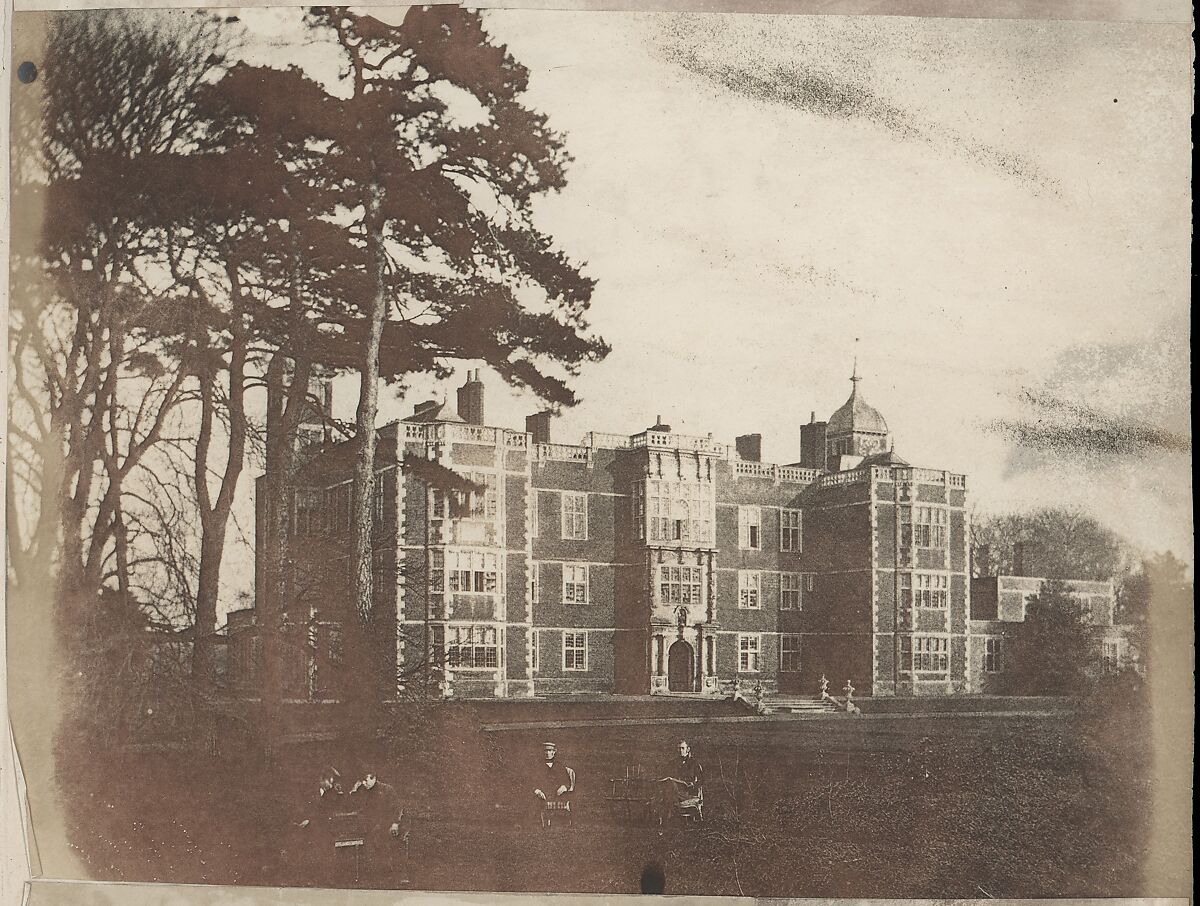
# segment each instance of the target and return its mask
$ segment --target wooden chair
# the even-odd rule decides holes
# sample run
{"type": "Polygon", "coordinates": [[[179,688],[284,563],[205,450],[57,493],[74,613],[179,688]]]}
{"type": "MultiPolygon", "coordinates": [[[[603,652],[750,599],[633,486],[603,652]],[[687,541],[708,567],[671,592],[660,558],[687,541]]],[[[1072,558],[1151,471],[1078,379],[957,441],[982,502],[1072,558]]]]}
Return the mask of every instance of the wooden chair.
{"type": "MultiPolygon", "coordinates": [[[[541,827],[546,828],[551,828],[560,824],[564,821],[568,824],[572,824],[574,820],[574,812],[572,808],[572,798],[555,798],[545,800],[541,812],[541,827]]],[[[566,771],[568,775],[568,794],[575,794],[576,774],[572,768],[567,767],[566,771]]]]}
{"type": "Polygon", "coordinates": [[[679,800],[676,807],[678,815],[682,820],[689,822],[701,822],[704,820],[703,811],[704,797],[703,785],[696,789],[696,795],[679,800]]]}
{"type": "Polygon", "coordinates": [[[669,777],[666,782],[675,783],[675,788],[671,791],[675,798],[669,807],[668,813],[672,813],[681,820],[685,822],[701,822],[705,819],[703,813],[704,795],[703,786],[697,786],[693,795],[689,795],[680,797],[678,791],[679,787],[683,786],[682,782],[669,777]]]}
{"type": "Polygon", "coordinates": [[[625,768],[624,776],[610,778],[610,792],[605,798],[623,812],[626,818],[635,817],[648,824],[654,811],[657,792],[654,787],[654,781],[646,776],[641,765],[630,765],[625,768]]]}
{"type": "Polygon", "coordinates": [[[365,848],[365,836],[362,828],[360,814],[356,812],[342,812],[330,816],[330,822],[333,832],[333,844],[335,857],[340,869],[343,864],[351,872],[354,882],[360,881],[363,857],[365,848]]]}

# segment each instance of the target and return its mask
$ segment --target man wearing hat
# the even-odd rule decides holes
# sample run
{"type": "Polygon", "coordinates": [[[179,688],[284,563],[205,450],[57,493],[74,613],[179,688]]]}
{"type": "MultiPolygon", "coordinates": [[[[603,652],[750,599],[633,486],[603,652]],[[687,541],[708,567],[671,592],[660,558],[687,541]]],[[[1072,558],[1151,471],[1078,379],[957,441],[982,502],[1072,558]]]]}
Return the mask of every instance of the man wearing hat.
{"type": "Polygon", "coordinates": [[[317,787],[311,799],[305,803],[303,816],[296,826],[303,831],[302,835],[306,842],[304,847],[307,851],[307,864],[323,876],[317,879],[325,882],[324,873],[330,870],[329,861],[332,857],[333,843],[336,836],[335,817],[346,810],[346,798],[342,789],[340,772],[332,764],[321,771],[317,787]]]}
{"type": "Polygon", "coordinates": [[[340,772],[330,764],[321,773],[316,794],[308,808],[309,814],[299,823],[299,827],[306,828],[313,824],[326,824],[330,816],[343,808],[343,792],[340,772]]]}
{"type": "Polygon", "coordinates": [[[575,789],[575,771],[557,761],[557,745],[551,741],[547,741],[542,744],[543,756],[542,763],[535,769],[533,782],[534,794],[541,809],[541,822],[544,827],[548,827],[558,818],[565,817],[570,821],[571,802],[575,789]]]}

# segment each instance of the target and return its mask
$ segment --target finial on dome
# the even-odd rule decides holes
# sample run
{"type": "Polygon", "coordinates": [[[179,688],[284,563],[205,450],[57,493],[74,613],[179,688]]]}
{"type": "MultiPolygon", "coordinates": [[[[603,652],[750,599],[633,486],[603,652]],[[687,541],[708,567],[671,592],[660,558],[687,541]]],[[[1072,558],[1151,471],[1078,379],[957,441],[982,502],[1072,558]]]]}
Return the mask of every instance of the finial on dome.
{"type": "Polygon", "coordinates": [[[857,366],[857,358],[858,338],[855,338],[855,353],[853,359],[853,370],[851,380],[856,386],[861,379],[858,373],[857,366]]]}

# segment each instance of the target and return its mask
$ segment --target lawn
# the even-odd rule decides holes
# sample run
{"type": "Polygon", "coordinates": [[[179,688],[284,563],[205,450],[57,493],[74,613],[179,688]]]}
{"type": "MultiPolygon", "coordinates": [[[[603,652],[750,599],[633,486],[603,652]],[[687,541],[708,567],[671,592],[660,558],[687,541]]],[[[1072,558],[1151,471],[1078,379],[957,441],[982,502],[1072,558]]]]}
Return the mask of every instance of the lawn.
{"type": "MultiPolygon", "coordinates": [[[[691,705],[546,703],[443,706],[426,713],[420,731],[379,751],[357,755],[401,791],[413,820],[411,875],[415,886],[427,889],[635,892],[647,866],[662,872],[667,893],[743,894],[757,896],[1052,897],[1138,895],[1146,835],[1150,762],[1136,713],[1032,718],[898,715],[753,722],[676,723],[701,712],[691,705]],[[637,763],[654,775],[665,772],[680,736],[690,739],[706,770],[706,821],[700,825],[643,826],[622,816],[605,798],[611,779],[637,763]],[[543,832],[530,811],[526,772],[537,760],[544,738],[553,738],[578,777],[578,820],[575,827],[543,832]],[[644,722],[629,725],[479,730],[481,725],[612,716],[616,708],[644,722]]],[[[330,743],[290,749],[280,766],[268,771],[247,756],[217,759],[162,752],[126,756],[120,768],[137,783],[114,783],[106,762],[81,760],[62,776],[78,848],[96,879],[337,886],[351,881],[296,827],[320,764],[331,759],[351,774],[353,758],[330,743]]],[[[398,886],[398,875],[382,870],[359,880],[362,886],[398,886]]],[[[721,705],[715,716],[739,713],[721,705]]]]}

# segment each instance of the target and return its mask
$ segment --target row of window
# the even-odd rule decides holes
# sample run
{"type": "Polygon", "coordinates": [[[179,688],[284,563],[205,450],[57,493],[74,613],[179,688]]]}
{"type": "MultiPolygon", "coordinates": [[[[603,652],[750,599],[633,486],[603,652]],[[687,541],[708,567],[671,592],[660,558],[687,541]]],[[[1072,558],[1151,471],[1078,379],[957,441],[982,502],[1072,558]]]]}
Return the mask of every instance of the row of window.
{"type": "MultiPolygon", "coordinates": [[[[1007,665],[1006,640],[1001,638],[989,637],[984,640],[983,669],[985,673],[992,674],[1005,672],[1007,665]]],[[[1113,673],[1118,672],[1120,665],[1120,650],[1119,643],[1115,641],[1103,641],[1099,647],[1098,656],[1099,667],[1103,672],[1113,673]]]]}
{"type": "MultiPolygon", "coordinates": [[[[750,506],[738,506],[738,526],[739,548],[745,550],[763,550],[762,511],[760,507],[750,506]]],[[[802,511],[797,509],[781,509],[780,517],[779,551],[784,552],[802,552],[802,511]]]]}
{"type": "Polygon", "coordinates": [[[900,573],[901,602],[905,605],[922,609],[944,609],[948,606],[950,579],[947,574],[927,573],[900,573]]]}
{"type": "MultiPolygon", "coordinates": [[[[714,506],[710,487],[688,482],[648,481],[645,498],[640,485],[636,486],[634,514],[638,537],[655,542],[681,541],[704,545],[713,544],[714,506]]],[[[561,539],[566,540],[588,540],[588,494],[580,492],[561,492],[561,539]]],[[[754,506],[738,506],[739,548],[749,550],[763,550],[762,509],[754,506]]],[[[798,509],[782,509],[780,517],[779,550],[783,552],[802,552],[802,511],[798,509]]],[[[534,491],[531,505],[531,519],[535,538],[539,530],[538,492],[534,491]]]]}
{"type": "MultiPolygon", "coordinates": [[[[567,630],[561,632],[561,669],[565,672],[588,672],[588,633],[584,631],[573,631],[567,630]]],[[[540,659],[541,637],[544,631],[534,630],[532,634],[531,651],[531,665],[533,672],[540,672],[540,659]]]]}
{"type": "MultiPolygon", "coordinates": [[[[647,533],[650,541],[682,541],[700,544],[711,544],[713,540],[713,525],[715,506],[712,485],[708,483],[649,480],[646,484],[647,533]]],[[[639,536],[642,537],[642,502],[640,492],[635,497],[635,520],[639,536]]]]}
{"type": "MultiPolygon", "coordinates": [[[[635,521],[638,537],[660,542],[679,541],[703,544],[713,543],[713,503],[711,486],[690,482],[647,481],[644,499],[641,484],[635,486],[635,521]]],[[[351,483],[346,483],[319,491],[303,491],[297,494],[296,533],[302,535],[350,529],[351,483]]],[[[432,517],[445,519],[494,520],[498,513],[497,475],[471,472],[463,476],[481,488],[471,493],[432,491],[432,517]]],[[[918,506],[901,510],[901,546],[944,550],[948,543],[948,511],[942,507],[918,506]]],[[[588,540],[588,493],[561,491],[560,532],[562,540],[588,540]]],[[[762,508],[755,506],[738,506],[738,545],[743,550],[764,550],[762,508]]],[[[779,548],[782,553],[803,551],[803,511],[785,508],[780,511],[779,548]]],[[[382,524],[388,511],[383,503],[389,494],[395,494],[395,475],[385,471],[376,480],[373,503],[375,524],[382,524]]],[[[532,533],[536,537],[539,530],[538,491],[534,491],[531,500],[532,533]]]]}
{"type": "Polygon", "coordinates": [[[942,636],[902,636],[900,642],[900,661],[899,665],[901,673],[934,673],[945,674],[949,672],[949,638],[942,636]]]}
{"type": "MultiPolygon", "coordinates": [[[[319,698],[338,694],[339,673],[343,660],[343,645],[341,627],[336,623],[319,623],[303,627],[295,627],[280,638],[280,682],[286,697],[319,698]]],[[[261,680],[263,649],[262,639],[258,634],[236,633],[229,638],[229,669],[234,682],[246,687],[255,687],[261,680]]]]}
{"type": "MultiPolygon", "coordinates": [[[[499,631],[494,625],[433,626],[432,653],[434,663],[457,669],[488,669],[499,667],[499,631]]],[[[918,636],[901,636],[900,673],[949,673],[949,638],[942,636],[918,636]]],[[[568,672],[588,672],[588,632],[584,630],[533,630],[532,649],[532,667],[535,673],[540,669],[539,660],[543,633],[561,633],[561,670],[568,672]]],[[[739,673],[760,673],[763,646],[761,633],[740,633],[736,636],[739,673]]],[[[238,673],[249,680],[257,676],[262,644],[257,636],[238,640],[231,653],[238,673]]],[[[322,652],[328,665],[340,662],[341,634],[337,625],[322,625],[319,636],[313,635],[301,649],[311,648],[322,652]]],[[[800,672],[802,663],[802,638],[801,634],[779,634],[778,668],[781,673],[800,672]]],[[[1004,639],[988,637],[985,641],[983,668],[989,674],[1002,673],[1006,667],[1004,639]]],[[[290,678],[289,688],[319,682],[322,687],[328,683],[319,668],[307,679],[305,663],[316,665],[306,656],[285,659],[295,676],[290,678]]],[[[1119,664],[1119,648],[1116,642],[1104,642],[1100,654],[1101,667],[1114,671],[1119,664]]]]}
{"type": "Polygon", "coordinates": [[[942,507],[924,506],[904,507],[900,510],[901,529],[901,546],[945,550],[948,545],[948,511],[942,507]]]}
{"type": "MultiPolygon", "coordinates": [[[[661,564],[658,568],[659,604],[690,605],[703,603],[704,597],[703,588],[704,572],[702,567],[670,564],[661,564]]],[[[590,569],[587,563],[563,563],[562,568],[561,600],[565,604],[587,604],[590,600],[590,569]]],[[[779,577],[780,593],[779,606],[781,610],[802,610],[805,594],[814,591],[814,577],[811,573],[782,572],[775,574],[779,577]]],[[[738,570],[738,608],[743,609],[762,609],[764,571],[751,570],[738,570]]],[[[542,603],[541,564],[533,563],[530,575],[531,600],[535,603],[542,603]]]]}
{"type": "Polygon", "coordinates": [[[430,644],[430,661],[433,666],[448,666],[455,669],[494,668],[499,667],[499,632],[495,626],[485,625],[451,626],[435,625],[432,629],[430,644]]]}
{"type": "MultiPolygon", "coordinates": [[[[794,572],[782,572],[778,574],[780,584],[780,593],[779,606],[781,610],[802,610],[805,594],[814,590],[814,575],[794,572]]],[[[763,571],[751,570],[738,570],[738,608],[743,609],[761,609],[763,598],[763,571]]]]}
{"type": "MultiPolygon", "coordinates": [[[[780,634],[779,639],[779,672],[784,673],[797,672],[801,671],[802,637],[798,634],[780,634]]],[[[754,634],[740,634],[738,638],[739,672],[748,673],[755,673],[759,671],[759,662],[761,654],[761,636],[754,634]]]]}
{"type": "MultiPolygon", "coordinates": [[[[588,641],[589,635],[588,631],[562,630],[561,634],[562,670],[568,672],[586,672],[588,668],[588,641]]],[[[739,673],[759,673],[762,650],[762,635],[754,633],[737,634],[738,668],[739,673]]],[[[779,672],[798,672],[801,668],[801,636],[797,634],[781,634],[779,638],[779,672]]],[[[541,635],[559,630],[534,630],[532,640],[532,670],[537,673],[540,669],[541,635]]]]}
{"type": "Polygon", "coordinates": [[[497,594],[500,585],[499,558],[497,554],[484,551],[462,551],[433,549],[431,553],[430,574],[430,588],[433,593],[478,594],[497,594]]]}
{"type": "Polygon", "coordinates": [[[431,518],[440,519],[495,520],[498,514],[499,499],[497,475],[490,473],[467,472],[461,476],[478,487],[475,491],[465,492],[455,491],[447,492],[437,488],[432,489],[431,518]]]}
{"type": "MultiPolygon", "coordinates": [[[[352,482],[348,481],[325,489],[302,488],[296,491],[293,519],[293,533],[298,536],[306,537],[350,531],[352,516],[352,482]]],[[[372,498],[373,525],[377,528],[386,525],[393,508],[385,506],[385,501],[396,495],[395,472],[390,470],[376,474],[372,498]]]]}

